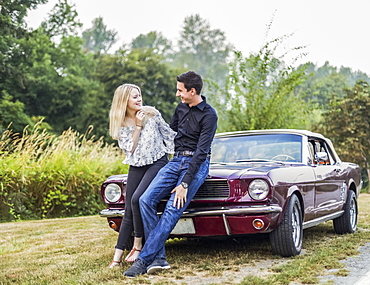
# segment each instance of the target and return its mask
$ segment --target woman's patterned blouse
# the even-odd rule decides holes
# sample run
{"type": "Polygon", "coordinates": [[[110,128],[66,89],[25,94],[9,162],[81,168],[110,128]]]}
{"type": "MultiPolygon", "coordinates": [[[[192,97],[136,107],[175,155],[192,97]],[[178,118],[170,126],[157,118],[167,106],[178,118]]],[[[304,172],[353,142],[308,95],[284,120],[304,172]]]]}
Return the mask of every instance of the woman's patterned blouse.
{"type": "Polygon", "coordinates": [[[133,154],[130,153],[133,145],[133,141],[132,136],[135,126],[127,127],[121,127],[119,134],[118,143],[119,146],[127,156],[123,161],[123,163],[138,167],[152,164],[166,154],[174,154],[174,138],[176,134],[164,120],[160,114],[148,119],[140,134],[137,146],[133,154]]]}

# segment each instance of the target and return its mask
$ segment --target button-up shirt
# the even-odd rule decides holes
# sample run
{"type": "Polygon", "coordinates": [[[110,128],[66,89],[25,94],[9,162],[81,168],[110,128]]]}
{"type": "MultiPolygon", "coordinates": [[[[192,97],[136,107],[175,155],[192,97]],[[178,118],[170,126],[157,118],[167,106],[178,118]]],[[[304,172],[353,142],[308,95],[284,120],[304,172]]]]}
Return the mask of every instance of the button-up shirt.
{"type": "Polygon", "coordinates": [[[194,154],[189,165],[189,168],[182,181],[190,184],[193,177],[198,171],[200,166],[206,159],[207,155],[211,153],[211,146],[217,127],[217,121],[218,119],[216,111],[206,102],[206,98],[202,96],[203,101],[195,106],[191,107],[187,104],[179,102],[171,121],[170,126],[177,134],[175,138],[175,151],[183,151],[185,150],[194,151],[194,154]]]}

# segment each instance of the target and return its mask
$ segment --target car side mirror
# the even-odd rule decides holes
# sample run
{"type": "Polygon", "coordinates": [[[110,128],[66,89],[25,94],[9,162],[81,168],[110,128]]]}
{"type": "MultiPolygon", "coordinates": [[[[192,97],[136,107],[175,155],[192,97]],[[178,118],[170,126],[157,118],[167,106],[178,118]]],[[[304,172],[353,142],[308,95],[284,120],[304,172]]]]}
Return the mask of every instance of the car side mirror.
{"type": "Polygon", "coordinates": [[[315,154],[315,158],[318,163],[322,162],[326,162],[328,159],[328,154],[325,152],[318,152],[315,154]]]}

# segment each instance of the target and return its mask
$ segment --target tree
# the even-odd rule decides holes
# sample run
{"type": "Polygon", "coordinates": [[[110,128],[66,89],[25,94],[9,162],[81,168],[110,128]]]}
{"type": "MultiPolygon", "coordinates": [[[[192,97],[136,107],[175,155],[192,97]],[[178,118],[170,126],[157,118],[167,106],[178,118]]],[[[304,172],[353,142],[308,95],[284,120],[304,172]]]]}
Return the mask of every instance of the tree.
{"type": "Polygon", "coordinates": [[[59,2],[54,6],[52,10],[49,14],[48,20],[42,22],[41,26],[45,33],[51,37],[61,36],[64,37],[72,35],[77,36],[77,31],[82,25],[77,19],[78,13],[77,13],[75,4],[70,5],[67,0],[59,0],[59,2]]]}
{"type": "Polygon", "coordinates": [[[367,169],[368,177],[370,177],[370,97],[370,87],[369,83],[363,80],[359,80],[352,89],[346,89],[346,96],[342,99],[336,99],[331,102],[328,110],[324,114],[325,120],[318,126],[318,130],[323,133],[332,140],[341,158],[345,161],[349,161],[354,162],[367,169]]]}
{"type": "Polygon", "coordinates": [[[322,110],[326,110],[329,106],[329,102],[335,98],[344,98],[346,94],[344,89],[353,87],[357,80],[364,80],[370,83],[370,78],[360,71],[355,72],[348,68],[343,67],[339,68],[330,65],[327,61],[323,66],[319,67],[311,63],[306,63],[306,74],[309,76],[306,81],[295,89],[295,94],[302,97],[307,101],[311,101],[316,103],[320,106],[322,110]]]}
{"type": "MultiPolygon", "coordinates": [[[[218,131],[231,131],[261,129],[278,128],[303,128],[309,122],[308,115],[312,107],[300,98],[295,96],[293,92],[294,88],[303,82],[306,77],[304,71],[306,67],[294,68],[284,63],[283,58],[286,54],[279,58],[275,56],[276,50],[279,46],[279,44],[287,37],[285,36],[273,40],[267,43],[256,54],[251,54],[248,58],[244,58],[241,52],[235,52],[235,59],[231,66],[230,74],[227,78],[225,88],[212,87],[215,95],[212,101],[218,111],[220,117],[218,131]]],[[[293,50],[300,50],[300,47],[293,50]]]]}
{"type": "Polygon", "coordinates": [[[228,72],[228,61],[230,53],[233,48],[231,44],[227,43],[225,33],[218,29],[211,29],[210,25],[207,21],[202,19],[198,13],[189,17],[185,18],[183,29],[180,34],[180,39],[178,42],[179,52],[175,55],[174,64],[176,67],[188,70],[193,70],[202,75],[203,79],[209,79],[214,81],[221,85],[223,84],[228,72]]]}
{"type": "Polygon", "coordinates": [[[112,55],[108,54],[102,55],[97,58],[97,66],[95,70],[94,78],[100,85],[90,96],[82,112],[83,116],[80,117],[80,122],[86,125],[94,125],[96,134],[107,136],[109,124],[109,111],[115,89],[120,85],[124,83],[130,83],[138,85],[142,91],[144,105],[148,105],[156,107],[162,114],[163,117],[168,123],[171,118],[175,107],[176,98],[175,94],[176,90],[176,79],[177,71],[169,69],[167,65],[161,62],[162,58],[160,55],[154,53],[152,49],[145,50],[139,49],[129,50],[125,49],[121,49],[112,55]]]}
{"type": "Polygon", "coordinates": [[[24,109],[24,104],[19,100],[15,99],[13,95],[15,89],[24,87],[23,65],[22,60],[25,56],[24,48],[19,43],[29,37],[31,33],[26,28],[26,24],[24,20],[28,10],[35,8],[39,4],[43,4],[47,0],[27,0],[17,1],[1,0],[0,5],[0,81],[0,128],[6,128],[11,122],[13,130],[20,132],[26,124],[32,124],[30,117],[25,114],[24,109]]]}
{"type": "MultiPolygon", "coordinates": [[[[43,23],[39,29],[24,32],[22,37],[14,39],[14,46],[8,46],[8,61],[9,71],[7,75],[1,78],[1,96],[10,95],[3,102],[5,104],[21,102],[23,105],[13,105],[19,111],[8,113],[7,120],[13,121],[13,126],[17,126],[21,123],[28,121],[20,118],[44,117],[46,122],[50,124],[55,132],[60,132],[71,127],[77,127],[76,122],[80,115],[82,107],[93,85],[90,78],[94,68],[93,56],[84,54],[81,48],[83,42],[79,37],[65,35],[65,33],[73,31],[76,26],[75,22],[76,12],[66,1],[60,1],[55,7],[49,19],[43,23]],[[12,113],[15,117],[9,118],[12,113]],[[57,31],[52,30],[53,26],[57,31]]],[[[78,131],[85,131],[86,127],[78,131]]]]}
{"type": "Polygon", "coordinates": [[[171,41],[164,37],[161,32],[152,31],[145,35],[144,34],[140,34],[139,36],[132,40],[131,44],[131,48],[134,49],[152,49],[154,53],[158,54],[163,56],[165,60],[171,60],[173,53],[172,45],[171,41]]]}
{"type": "Polygon", "coordinates": [[[84,50],[95,53],[107,53],[112,46],[112,45],[116,43],[117,39],[117,31],[113,30],[108,30],[106,25],[103,22],[102,16],[97,18],[92,21],[93,26],[82,33],[82,37],[84,42],[83,46],[84,50]]]}

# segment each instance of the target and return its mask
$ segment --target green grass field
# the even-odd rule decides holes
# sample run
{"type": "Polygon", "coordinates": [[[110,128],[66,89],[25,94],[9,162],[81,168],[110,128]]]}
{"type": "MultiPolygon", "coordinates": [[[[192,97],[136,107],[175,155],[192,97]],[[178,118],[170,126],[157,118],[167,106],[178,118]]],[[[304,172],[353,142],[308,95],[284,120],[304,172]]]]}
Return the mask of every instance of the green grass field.
{"type": "Polygon", "coordinates": [[[108,269],[107,266],[111,260],[117,236],[115,232],[109,229],[105,219],[96,216],[4,223],[0,224],[0,284],[156,284],[240,284],[244,285],[253,284],[258,285],[275,284],[318,284],[318,276],[325,275],[327,269],[338,268],[337,274],[346,275],[347,271],[339,260],[358,254],[357,248],[370,240],[370,210],[368,206],[370,199],[370,194],[361,194],[359,200],[359,215],[358,232],[350,235],[336,235],[333,230],[332,221],[304,231],[303,250],[301,255],[291,258],[283,258],[271,255],[269,241],[266,236],[256,236],[234,240],[193,240],[179,239],[167,241],[166,245],[168,260],[172,268],[153,276],[146,275],[131,279],[123,276],[122,271],[128,268],[130,264],[124,264],[123,268],[108,269]]]}

